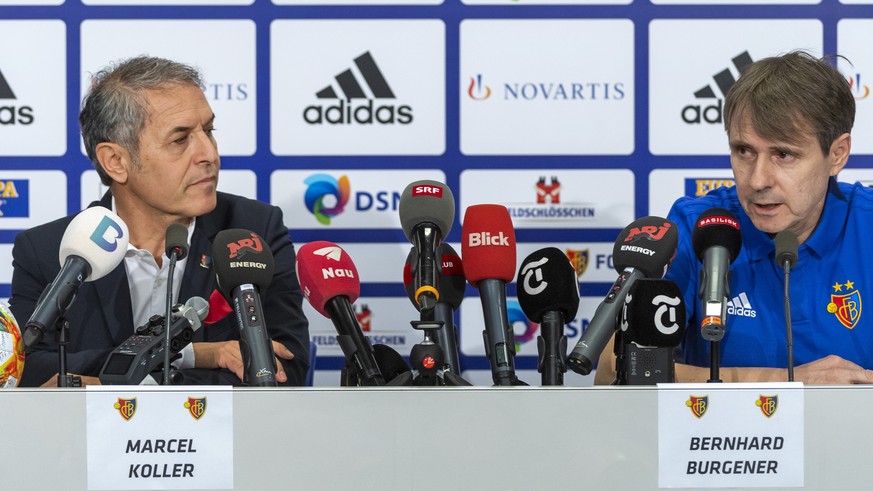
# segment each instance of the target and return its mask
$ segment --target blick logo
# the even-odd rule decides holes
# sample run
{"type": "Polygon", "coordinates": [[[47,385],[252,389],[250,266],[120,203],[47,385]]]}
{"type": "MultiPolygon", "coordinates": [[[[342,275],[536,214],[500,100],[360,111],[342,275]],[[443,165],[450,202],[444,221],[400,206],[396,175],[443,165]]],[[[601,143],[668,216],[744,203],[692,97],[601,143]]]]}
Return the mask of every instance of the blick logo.
{"type": "Polygon", "coordinates": [[[123,237],[123,230],[112,218],[104,215],[101,221],[91,235],[90,240],[100,248],[108,252],[114,252],[117,248],[117,240],[123,237]]]}

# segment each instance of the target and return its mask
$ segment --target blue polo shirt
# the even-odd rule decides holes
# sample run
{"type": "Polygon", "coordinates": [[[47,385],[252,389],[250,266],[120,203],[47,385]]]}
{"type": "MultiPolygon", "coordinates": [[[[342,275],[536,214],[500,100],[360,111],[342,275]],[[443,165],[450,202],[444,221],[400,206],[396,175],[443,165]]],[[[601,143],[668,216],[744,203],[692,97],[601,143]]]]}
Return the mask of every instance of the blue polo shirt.
{"type": "MultiPolygon", "coordinates": [[[[790,293],[795,366],[808,363],[833,353],[869,369],[873,369],[873,232],[873,190],[860,184],[838,183],[831,178],[822,217],[812,235],[800,246],[798,264],[791,270],[790,293]],[[865,313],[864,302],[870,302],[870,313],[865,313]]],[[[679,198],[667,217],[678,225],[680,239],[677,254],[665,277],[676,282],[683,291],[688,312],[689,325],[683,341],[683,363],[706,367],[710,366],[710,343],[702,339],[700,328],[701,303],[698,297],[701,264],[694,254],[691,236],[697,217],[708,208],[719,207],[732,211],[739,218],[743,239],[742,250],[732,264],[725,336],[720,343],[721,367],[787,367],[787,353],[783,293],[783,269],[775,263],[775,242],[768,235],[756,229],[740,205],[735,188],[719,188],[700,198],[679,198]]]]}

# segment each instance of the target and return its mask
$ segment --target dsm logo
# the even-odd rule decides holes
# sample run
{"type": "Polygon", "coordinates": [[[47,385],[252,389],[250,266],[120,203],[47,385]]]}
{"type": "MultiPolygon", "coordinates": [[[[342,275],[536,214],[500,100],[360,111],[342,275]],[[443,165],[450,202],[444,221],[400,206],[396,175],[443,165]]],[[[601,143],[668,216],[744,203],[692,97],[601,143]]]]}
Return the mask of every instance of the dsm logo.
{"type": "Polygon", "coordinates": [[[25,179],[6,180],[0,179],[0,217],[7,218],[21,218],[29,216],[29,181],[25,179]]]}
{"type": "Polygon", "coordinates": [[[366,187],[370,182],[363,178],[356,179],[358,191],[352,191],[348,176],[342,175],[337,179],[330,175],[322,173],[316,173],[303,180],[307,187],[304,196],[305,205],[319,223],[327,226],[331,225],[333,219],[350,210],[356,213],[368,213],[373,212],[392,213],[397,212],[401,195],[400,191],[381,188],[374,189],[366,187]]]}

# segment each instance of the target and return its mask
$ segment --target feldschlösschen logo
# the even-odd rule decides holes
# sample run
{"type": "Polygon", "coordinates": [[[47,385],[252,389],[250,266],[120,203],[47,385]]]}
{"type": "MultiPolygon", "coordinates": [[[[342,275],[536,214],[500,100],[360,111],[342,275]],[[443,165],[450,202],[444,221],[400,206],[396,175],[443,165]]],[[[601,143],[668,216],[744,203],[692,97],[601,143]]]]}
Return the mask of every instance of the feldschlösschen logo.
{"type": "Polygon", "coordinates": [[[315,174],[305,179],[304,183],[308,186],[304,196],[305,205],[314,216],[318,222],[324,225],[330,225],[331,219],[342,213],[350,197],[350,185],[348,177],[344,175],[338,179],[326,174],[315,174]]]}
{"type": "Polygon", "coordinates": [[[303,112],[303,118],[309,125],[321,125],[326,123],[332,125],[348,125],[352,124],[369,125],[389,125],[398,124],[407,125],[413,122],[413,110],[411,106],[386,103],[397,98],[371,53],[367,51],[353,60],[358,72],[363,79],[363,85],[350,67],[334,77],[342,95],[338,94],[333,85],[329,85],[316,93],[318,100],[335,100],[335,104],[318,104],[307,106],[303,112]],[[370,93],[364,89],[365,84],[370,93]]]}

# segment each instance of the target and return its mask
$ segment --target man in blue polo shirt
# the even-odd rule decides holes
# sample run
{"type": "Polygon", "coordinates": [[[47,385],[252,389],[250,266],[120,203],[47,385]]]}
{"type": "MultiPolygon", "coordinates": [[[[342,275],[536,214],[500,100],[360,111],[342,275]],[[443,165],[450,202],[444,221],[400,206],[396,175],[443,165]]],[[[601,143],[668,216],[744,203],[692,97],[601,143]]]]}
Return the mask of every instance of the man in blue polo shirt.
{"type": "MultiPolygon", "coordinates": [[[[667,217],[678,225],[680,237],[678,252],[666,276],[683,288],[689,321],[682,347],[682,364],[676,364],[677,381],[704,382],[710,377],[710,343],[702,338],[700,330],[702,311],[698,297],[701,265],[693,251],[691,236],[699,214],[715,206],[729,210],[739,218],[743,239],[741,252],[731,265],[730,298],[724,339],[719,343],[722,381],[787,381],[787,349],[783,303],[783,269],[776,264],[774,236],[785,229],[795,233],[800,244],[798,265],[791,272],[791,286],[795,380],[810,384],[837,383],[873,383],[873,347],[873,317],[866,319],[862,309],[862,297],[873,292],[873,269],[864,268],[866,246],[873,242],[873,191],[859,184],[837,183],[835,176],[845,166],[850,153],[855,104],[848,82],[832,65],[800,51],[765,59],[750,65],[726,95],[724,117],[736,187],[718,189],[701,198],[679,198],[667,217]]],[[[609,383],[614,362],[610,349],[602,357],[597,383],[609,383]]]]}

